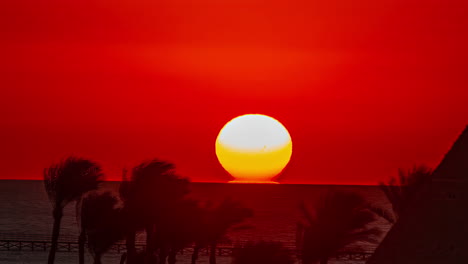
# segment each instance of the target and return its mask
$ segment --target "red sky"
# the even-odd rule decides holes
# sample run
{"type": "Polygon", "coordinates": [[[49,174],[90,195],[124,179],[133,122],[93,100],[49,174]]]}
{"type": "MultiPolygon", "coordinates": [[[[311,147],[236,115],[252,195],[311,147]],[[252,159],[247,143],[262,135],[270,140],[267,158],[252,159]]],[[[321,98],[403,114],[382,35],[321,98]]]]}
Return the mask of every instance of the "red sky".
{"type": "Polygon", "coordinates": [[[17,0],[0,2],[0,178],[41,178],[42,168],[70,154],[91,158],[103,164],[110,178],[119,179],[121,167],[129,167],[142,160],[157,157],[175,162],[181,174],[195,181],[224,181],[228,178],[215,157],[214,142],[221,127],[233,117],[248,113],[261,113],[277,118],[288,128],[293,140],[293,159],[281,178],[284,183],[372,184],[396,174],[398,168],[408,168],[415,164],[436,165],[468,122],[468,15],[468,2],[460,0],[444,1],[422,0],[372,1],[200,0],[162,0],[156,1],[128,0],[98,1],[46,0],[17,0]]]}

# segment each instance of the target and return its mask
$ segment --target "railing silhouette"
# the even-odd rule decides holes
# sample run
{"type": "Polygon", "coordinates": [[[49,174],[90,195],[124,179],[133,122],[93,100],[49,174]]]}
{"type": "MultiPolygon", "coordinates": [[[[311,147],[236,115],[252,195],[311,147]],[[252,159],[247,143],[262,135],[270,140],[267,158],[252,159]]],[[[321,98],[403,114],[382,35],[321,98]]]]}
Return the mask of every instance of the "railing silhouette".
{"type": "MultiPolygon", "coordinates": [[[[40,252],[49,251],[51,247],[51,241],[45,237],[41,236],[29,235],[7,235],[7,236],[0,234],[0,251],[19,251],[40,252]]],[[[349,249],[341,251],[334,257],[338,260],[357,260],[366,261],[372,254],[374,249],[365,248],[367,250],[357,249],[349,249]]],[[[59,241],[57,247],[57,252],[78,252],[78,240],[72,236],[65,236],[61,239],[67,238],[64,240],[59,241]]],[[[221,256],[231,256],[236,247],[236,246],[244,244],[241,242],[234,243],[217,245],[216,255],[221,256]]],[[[127,251],[124,241],[113,245],[109,250],[110,253],[115,253],[119,254],[127,251]]],[[[283,243],[285,247],[289,249],[295,255],[299,256],[300,252],[296,248],[295,243],[283,243]]],[[[187,247],[180,252],[181,255],[184,255],[193,253],[193,247],[187,247]]],[[[209,248],[202,248],[199,252],[200,255],[209,255],[209,248]]],[[[138,250],[145,250],[145,243],[141,242],[135,245],[138,250]]]]}
{"type": "MultiPolygon", "coordinates": [[[[36,241],[20,240],[0,239],[0,251],[46,251],[50,250],[51,246],[51,241],[36,241]]],[[[78,241],[59,241],[57,247],[57,252],[78,252],[78,241]]],[[[118,243],[113,245],[109,251],[120,253],[121,252],[125,252],[125,244],[118,243]]],[[[137,248],[144,249],[144,245],[140,245],[136,244],[137,248]]]]}

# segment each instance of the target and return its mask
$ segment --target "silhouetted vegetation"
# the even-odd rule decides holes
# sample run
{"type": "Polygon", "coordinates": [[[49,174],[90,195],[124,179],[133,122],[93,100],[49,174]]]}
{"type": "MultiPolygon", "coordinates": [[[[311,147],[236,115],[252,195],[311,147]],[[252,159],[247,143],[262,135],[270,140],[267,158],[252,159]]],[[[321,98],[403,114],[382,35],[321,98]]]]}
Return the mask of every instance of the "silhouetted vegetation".
{"type": "Polygon", "coordinates": [[[233,255],[232,254],[233,260],[232,264],[258,264],[262,263],[275,264],[294,264],[295,260],[291,253],[291,251],[284,247],[281,243],[275,242],[265,242],[249,242],[242,246],[234,248],[233,255]]]}
{"type": "MultiPolygon", "coordinates": [[[[107,192],[102,194],[96,193],[91,193],[82,200],[80,220],[81,232],[88,242],[88,248],[91,254],[94,258],[94,264],[100,264],[102,254],[106,252],[110,247],[118,241],[124,238],[126,229],[123,222],[122,209],[117,207],[118,199],[110,193],[107,192]]],[[[79,241],[84,241],[84,239],[79,241]]]]}
{"type": "MultiPolygon", "coordinates": [[[[226,235],[230,232],[246,228],[242,223],[253,215],[253,211],[233,199],[225,199],[217,203],[209,202],[204,204],[186,197],[189,192],[189,180],[177,175],[174,164],[156,159],[141,163],[132,169],[129,178],[125,170],[119,192],[120,198],[109,193],[87,192],[97,189],[103,177],[100,167],[91,161],[71,157],[66,160],[45,170],[44,179],[47,192],[54,208],[53,244],[49,258],[49,263],[53,263],[63,209],[70,201],[77,201],[77,219],[80,225],[79,246],[79,263],[84,264],[84,249],[86,244],[96,264],[100,264],[102,255],[117,241],[124,239],[127,250],[122,256],[121,263],[134,264],[175,264],[177,253],[187,247],[193,247],[192,264],[196,263],[200,249],[209,249],[209,264],[216,264],[216,252],[218,244],[226,240],[226,235]],[[144,250],[136,252],[136,235],[143,232],[146,236],[146,246],[144,250]]],[[[301,208],[305,221],[301,226],[298,238],[303,263],[307,264],[319,262],[324,264],[341,249],[357,241],[376,242],[382,231],[369,225],[380,216],[391,220],[385,210],[374,207],[357,194],[339,191],[325,194],[310,209],[302,202],[301,208]]],[[[251,242],[233,251],[233,264],[264,263],[291,264],[295,261],[289,250],[284,248],[282,244],[271,242],[251,242]]],[[[406,189],[400,193],[405,193],[410,191],[406,189]]]]}
{"type": "Polygon", "coordinates": [[[137,263],[137,253],[135,249],[135,237],[138,232],[144,230],[146,234],[146,242],[145,263],[166,263],[166,259],[170,263],[176,263],[176,253],[188,246],[195,244],[195,249],[191,262],[196,263],[198,250],[203,247],[211,247],[210,263],[216,263],[215,252],[218,241],[225,236],[226,232],[240,223],[246,218],[252,215],[252,211],[237,202],[227,199],[216,206],[203,207],[196,201],[185,198],[189,191],[189,181],[177,175],[173,164],[158,160],[153,160],[141,164],[132,169],[131,179],[128,179],[124,171],[120,192],[124,207],[125,222],[128,228],[126,236],[127,254],[127,263],[137,263]]]}
{"type": "Polygon", "coordinates": [[[71,202],[79,200],[86,192],[97,189],[103,178],[103,174],[99,165],[89,160],[73,157],[69,157],[63,161],[44,170],[44,182],[46,191],[53,208],[53,216],[54,220],[52,238],[52,245],[49,253],[48,262],[50,264],[54,263],[57,246],[60,230],[61,221],[63,214],[63,208],[71,202]]]}
{"type": "Polygon", "coordinates": [[[381,182],[379,185],[382,191],[383,191],[390,202],[395,216],[399,217],[416,193],[419,192],[424,185],[431,180],[432,170],[425,166],[416,166],[411,169],[406,171],[400,169],[397,177],[392,177],[389,181],[385,182],[381,182]]]}
{"type": "Polygon", "coordinates": [[[195,239],[195,247],[192,259],[192,263],[195,263],[198,257],[198,252],[200,248],[209,247],[210,251],[209,264],[216,264],[216,251],[217,245],[225,236],[228,231],[236,228],[241,223],[247,218],[253,216],[253,211],[250,209],[245,207],[240,203],[229,198],[224,200],[219,204],[215,206],[209,206],[204,209],[202,216],[201,226],[199,227],[201,232],[197,233],[197,237],[195,239]]]}
{"type": "Polygon", "coordinates": [[[130,227],[126,236],[126,240],[128,257],[128,263],[133,263],[136,254],[135,247],[135,239],[136,233],[140,230],[145,230],[146,234],[146,259],[147,263],[156,263],[156,253],[159,249],[159,257],[165,259],[166,253],[166,249],[159,233],[163,231],[166,223],[174,219],[168,219],[170,213],[180,202],[189,191],[189,180],[179,177],[175,172],[175,167],[173,164],[155,159],[141,164],[133,168],[130,179],[126,179],[126,173],[124,172],[123,179],[120,191],[121,197],[124,203],[124,209],[126,216],[126,223],[130,227]]]}
{"type": "Polygon", "coordinates": [[[159,259],[164,261],[168,257],[168,264],[176,263],[176,254],[186,247],[191,246],[202,233],[202,220],[204,212],[197,201],[186,199],[179,202],[168,214],[166,218],[167,222],[162,224],[164,226],[158,234],[164,250],[160,251],[162,254],[159,259]]]}
{"type": "Polygon", "coordinates": [[[338,251],[351,244],[360,241],[364,241],[373,243],[377,243],[382,231],[378,228],[369,225],[380,217],[382,210],[378,210],[367,202],[364,198],[355,193],[339,191],[337,192],[328,192],[319,199],[312,209],[307,208],[303,202],[300,207],[306,222],[300,225],[301,229],[299,233],[298,242],[301,252],[302,263],[307,264],[316,263],[327,264],[329,258],[335,255],[338,251]]]}

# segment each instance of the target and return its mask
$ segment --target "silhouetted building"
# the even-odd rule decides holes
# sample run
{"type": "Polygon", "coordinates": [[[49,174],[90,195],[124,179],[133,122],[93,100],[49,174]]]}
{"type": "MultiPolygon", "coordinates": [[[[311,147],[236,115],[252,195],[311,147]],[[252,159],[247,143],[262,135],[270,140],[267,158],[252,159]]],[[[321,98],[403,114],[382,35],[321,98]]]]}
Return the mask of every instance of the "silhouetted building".
{"type": "Polygon", "coordinates": [[[465,129],[433,173],[431,182],[427,183],[408,205],[407,209],[401,215],[399,220],[389,232],[367,263],[372,264],[455,264],[468,263],[468,126],[465,129]]]}

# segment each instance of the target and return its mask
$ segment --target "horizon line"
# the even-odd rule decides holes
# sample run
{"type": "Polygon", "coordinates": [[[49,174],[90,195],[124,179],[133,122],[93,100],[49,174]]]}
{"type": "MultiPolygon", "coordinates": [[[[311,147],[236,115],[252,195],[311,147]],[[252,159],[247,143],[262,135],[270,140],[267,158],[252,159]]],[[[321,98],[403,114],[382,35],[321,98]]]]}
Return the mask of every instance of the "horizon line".
{"type": "MultiPolygon", "coordinates": [[[[374,184],[356,183],[318,183],[284,182],[277,182],[277,184],[266,183],[252,182],[236,182],[224,181],[226,182],[218,181],[191,181],[191,183],[196,183],[219,184],[225,184],[248,185],[323,185],[346,186],[379,186],[379,183],[374,184]]],[[[29,179],[27,178],[23,179],[3,178],[5,179],[0,179],[0,181],[43,181],[43,179],[29,179]]],[[[104,182],[122,182],[122,180],[104,180],[104,182]]]]}

